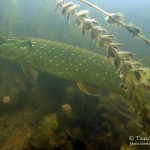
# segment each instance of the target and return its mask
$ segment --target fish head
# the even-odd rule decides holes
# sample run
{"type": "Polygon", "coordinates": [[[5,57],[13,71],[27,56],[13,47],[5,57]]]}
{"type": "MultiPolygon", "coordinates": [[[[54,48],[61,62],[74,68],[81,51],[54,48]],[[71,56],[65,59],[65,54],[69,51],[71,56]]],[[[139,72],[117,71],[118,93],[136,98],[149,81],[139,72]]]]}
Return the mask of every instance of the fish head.
{"type": "Polygon", "coordinates": [[[12,60],[16,61],[23,58],[31,52],[32,44],[30,40],[26,40],[25,38],[12,38],[0,37],[0,57],[5,59],[12,60]]]}

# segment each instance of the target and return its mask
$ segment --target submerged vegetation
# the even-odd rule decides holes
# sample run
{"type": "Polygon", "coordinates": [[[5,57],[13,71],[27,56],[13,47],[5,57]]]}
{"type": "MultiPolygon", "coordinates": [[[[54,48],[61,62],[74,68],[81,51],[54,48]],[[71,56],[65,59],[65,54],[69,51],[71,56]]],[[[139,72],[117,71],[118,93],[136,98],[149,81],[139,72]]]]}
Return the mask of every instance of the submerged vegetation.
{"type": "MultiPolygon", "coordinates": [[[[85,95],[72,83],[57,78],[46,74],[42,74],[39,80],[35,83],[31,85],[29,81],[24,77],[19,76],[17,80],[19,88],[17,92],[13,92],[15,85],[11,84],[17,76],[10,78],[9,83],[5,84],[8,78],[11,74],[12,69],[20,74],[22,74],[21,70],[15,65],[11,66],[12,63],[8,63],[4,62],[3,66],[7,66],[3,76],[1,73],[0,79],[3,79],[3,85],[8,86],[10,95],[12,98],[11,103],[4,107],[3,103],[0,103],[0,123],[1,121],[0,129],[1,133],[0,142],[2,150],[8,150],[12,149],[23,150],[72,150],[94,150],[105,149],[103,150],[126,148],[131,146],[124,146],[130,144],[128,139],[131,134],[136,135],[147,136],[146,132],[143,132],[141,124],[136,120],[138,119],[127,100],[123,97],[113,93],[109,93],[100,96],[99,98],[85,95]],[[24,97],[25,99],[21,96],[23,84],[18,83],[28,82],[25,84],[28,91],[24,97]],[[9,76],[4,76],[6,72],[9,76]],[[14,142],[14,138],[19,142],[14,142]],[[58,91],[61,91],[58,96],[58,91]]],[[[6,93],[0,93],[6,95],[6,93]]],[[[137,149],[141,148],[136,147],[137,149]]]]}
{"type": "MultiPolygon", "coordinates": [[[[123,90],[125,93],[128,100],[130,101],[134,108],[136,113],[141,117],[141,120],[145,131],[149,132],[149,125],[150,127],[149,120],[149,114],[150,86],[150,69],[148,68],[143,67],[138,61],[133,60],[134,53],[123,51],[123,50],[119,48],[124,46],[124,44],[116,42],[114,36],[107,33],[105,28],[101,27],[96,20],[89,17],[88,12],[89,11],[85,10],[78,11],[79,7],[80,6],[76,7],[75,8],[76,4],[74,6],[73,2],[66,2],[66,4],[64,0],[58,0],[56,5],[60,7],[61,9],[61,14],[63,15],[70,14],[75,18],[77,25],[81,27],[82,29],[82,34],[85,34],[85,31],[88,30],[91,32],[91,39],[93,42],[96,38],[97,40],[97,47],[100,48],[105,47],[107,52],[107,57],[112,59],[114,65],[117,69],[117,73],[121,80],[120,86],[123,90]],[[71,8],[74,8],[73,14],[71,8]],[[65,10],[65,13],[62,12],[65,10]]],[[[123,21],[122,16],[120,13],[114,14],[109,14],[90,3],[86,1],[82,0],[81,1],[93,7],[98,10],[103,14],[107,16],[106,21],[111,25],[115,25],[120,26],[127,29],[127,30],[133,34],[133,36],[143,37],[143,35],[140,35],[140,29],[137,27],[131,24],[125,24],[123,21]]],[[[149,44],[149,40],[145,38],[146,43],[149,44]]]]}
{"type": "Polygon", "coordinates": [[[143,35],[140,34],[141,30],[140,31],[139,27],[136,26],[131,23],[127,24],[123,21],[124,15],[121,13],[112,13],[110,14],[91,3],[85,0],[79,0],[84,3],[85,3],[90,6],[97,10],[101,13],[107,17],[105,19],[108,24],[114,27],[121,27],[127,29],[132,35],[137,37],[144,41],[145,42],[149,45],[150,44],[150,40],[143,35]]]}
{"type": "MultiPolygon", "coordinates": [[[[120,85],[127,97],[104,91],[99,91],[99,97],[88,96],[81,92],[73,82],[60,79],[51,75],[40,72],[40,78],[35,82],[31,83],[23,74],[19,66],[8,61],[0,60],[0,68],[4,68],[0,75],[0,150],[84,150],[142,150],[149,150],[149,146],[138,145],[132,146],[129,139],[130,135],[134,136],[149,137],[150,114],[149,101],[150,97],[149,93],[150,88],[149,84],[150,76],[149,68],[143,68],[143,65],[139,62],[133,60],[133,53],[120,50],[125,45],[116,41],[114,35],[109,35],[105,28],[101,27],[95,19],[90,18],[87,10],[82,10],[77,12],[80,6],[71,2],[66,3],[62,0],[58,0],[56,6],[57,11],[61,10],[61,13],[67,17],[68,22],[72,22],[72,16],[75,16],[75,21],[81,28],[82,34],[86,34],[89,30],[91,41],[97,41],[97,48],[106,48],[107,57],[112,59],[113,64],[117,69],[117,74],[121,79],[121,83],[120,85]]],[[[121,14],[111,14],[106,19],[109,24],[115,26],[124,27],[118,23],[123,21],[121,14]]],[[[140,32],[139,28],[129,24],[125,26],[125,24],[123,25],[135,36],[139,36],[145,38],[139,34],[140,32]]],[[[41,28],[37,32],[41,35],[43,27],[40,19],[40,24],[37,28],[41,28]]],[[[8,22],[9,30],[9,34],[13,36],[12,27],[8,22]]],[[[13,5],[15,9],[19,9],[17,2],[13,0],[13,5]]],[[[6,15],[6,20],[9,21],[11,20],[6,15]]],[[[54,32],[51,36],[56,36],[54,32]]]]}

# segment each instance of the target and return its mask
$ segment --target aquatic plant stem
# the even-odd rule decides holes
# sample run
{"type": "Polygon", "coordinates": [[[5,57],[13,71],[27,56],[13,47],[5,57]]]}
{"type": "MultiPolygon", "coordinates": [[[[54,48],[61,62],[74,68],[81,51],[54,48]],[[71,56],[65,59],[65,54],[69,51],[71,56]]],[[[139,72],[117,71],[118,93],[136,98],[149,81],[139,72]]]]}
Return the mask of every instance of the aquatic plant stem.
{"type": "Polygon", "coordinates": [[[150,40],[145,37],[143,36],[145,35],[137,34],[137,37],[141,39],[147,43],[149,46],[150,44],[150,40]]]}
{"type": "MultiPolygon", "coordinates": [[[[111,15],[102,9],[97,6],[96,6],[89,2],[85,0],[79,0],[82,2],[92,7],[97,10],[104,15],[108,17],[111,17],[111,15]]],[[[133,36],[137,36],[140,40],[141,38],[145,43],[146,41],[146,44],[150,45],[150,40],[143,35],[141,34],[136,34],[133,36]]],[[[113,19],[114,21],[124,28],[126,28],[128,30],[127,26],[129,25],[127,24],[125,24],[125,23],[114,18],[113,19]]]]}
{"type": "Polygon", "coordinates": [[[85,0],[79,0],[84,3],[85,3],[90,6],[94,8],[100,12],[104,15],[110,17],[110,14],[106,12],[98,7],[89,2],[85,0]]]}

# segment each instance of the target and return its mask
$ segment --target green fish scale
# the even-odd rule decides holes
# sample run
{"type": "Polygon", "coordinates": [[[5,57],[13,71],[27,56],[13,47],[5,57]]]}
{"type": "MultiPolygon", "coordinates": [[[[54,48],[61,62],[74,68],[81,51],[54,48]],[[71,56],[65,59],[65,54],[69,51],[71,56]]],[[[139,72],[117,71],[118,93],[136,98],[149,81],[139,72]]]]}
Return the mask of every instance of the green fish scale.
{"type": "Polygon", "coordinates": [[[119,80],[117,75],[116,74],[116,70],[109,59],[96,53],[69,45],[68,45],[61,43],[49,41],[33,39],[31,39],[31,43],[33,43],[32,52],[30,56],[29,63],[30,64],[35,67],[46,72],[63,78],[72,80],[77,81],[84,81],[84,82],[92,84],[98,87],[100,87],[104,89],[116,92],[120,92],[121,90],[119,87],[119,80]]]}

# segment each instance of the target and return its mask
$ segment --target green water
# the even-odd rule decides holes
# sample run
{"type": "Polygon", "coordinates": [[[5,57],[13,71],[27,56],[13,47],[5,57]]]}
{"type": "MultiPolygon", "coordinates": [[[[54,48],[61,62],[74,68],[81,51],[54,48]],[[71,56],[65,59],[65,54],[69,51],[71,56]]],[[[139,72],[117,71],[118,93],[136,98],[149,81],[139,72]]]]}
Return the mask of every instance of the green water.
{"type": "MultiPolygon", "coordinates": [[[[145,150],[149,148],[142,146],[130,147],[129,136],[135,136],[139,135],[143,137],[149,136],[144,131],[131,106],[127,101],[124,96],[113,93],[109,91],[102,91],[99,88],[100,97],[95,97],[87,95],[79,90],[75,82],[70,81],[55,77],[55,76],[39,71],[40,76],[36,82],[33,82],[28,79],[22,71],[20,65],[1,59],[0,60],[0,66],[1,70],[0,75],[0,150],[73,150],[110,150],[129,149],[145,150]],[[4,100],[11,100],[8,102],[4,102],[4,100]]],[[[71,23],[68,23],[66,17],[62,16],[60,12],[61,11],[55,12],[55,0],[0,0],[0,36],[31,37],[51,40],[64,43],[83,48],[102,54],[106,56],[105,48],[101,49],[96,48],[96,43],[90,41],[90,33],[88,32],[84,35],[82,35],[81,30],[74,22],[72,18],[71,23]]],[[[150,11],[149,7],[150,3],[149,0],[140,1],[138,0],[127,1],[113,0],[115,1],[107,0],[95,0],[90,1],[104,9],[109,13],[121,11],[125,16],[125,22],[131,22],[140,27],[142,32],[146,37],[150,37],[149,23],[150,19],[149,15],[150,11]]],[[[135,59],[141,59],[150,68],[150,63],[149,59],[150,53],[150,47],[140,40],[135,38],[124,29],[115,29],[107,25],[104,20],[104,16],[86,5],[78,1],[80,0],[73,0],[74,3],[81,4],[81,9],[86,9],[90,10],[89,15],[99,21],[100,25],[106,28],[110,34],[114,34],[118,42],[123,42],[125,45],[123,49],[135,53],[135,59]]]]}

